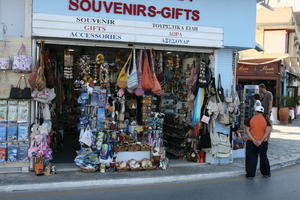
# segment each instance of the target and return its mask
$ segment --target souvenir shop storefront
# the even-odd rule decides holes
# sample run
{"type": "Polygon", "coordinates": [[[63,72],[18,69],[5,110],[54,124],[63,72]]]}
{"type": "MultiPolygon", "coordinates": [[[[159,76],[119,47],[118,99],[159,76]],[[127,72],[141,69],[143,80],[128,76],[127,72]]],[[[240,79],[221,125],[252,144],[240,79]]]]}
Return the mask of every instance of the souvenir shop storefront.
{"type": "MultiPolygon", "coordinates": [[[[227,163],[232,161],[232,149],[237,149],[241,143],[233,143],[232,131],[238,123],[238,97],[235,92],[233,49],[224,49],[224,45],[249,48],[254,44],[250,26],[245,28],[245,33],[249,38],[236,41],[234,36],[225,33],[221,22],[212,22],[215,15],[209,14],[210,6],[199,7],[200,1],[167,1],[163,3],[154,1],[141,6],[128,1],[121,2],[95,1],[64,1],[54,0],[51,4],[33,0],[33,54],[34,66],[28,80],[32,90],[31,95],[33,104],[31,113],[33,121],[29,131],[30,144],[28,154],[32,162],[31,168],[38,174],[50,174],[55,172],[55,165],[62,163],[72,163],[87,172],[99,171],[104,173],[108,171],[116,171],[166,169],[172,159],[182,159],[202,163],[227,163]],[[201,15],[201,9],[207,9],[206,14],[201,15]],[[202,22],[200,17],[207,18],[207,22],[202,22]]],[[[231,9],[235,11],[251,7],[250,11],[242,12],[231,12],[245,17],[251,24],[255,24],[255,4],[237,1],[231,9]]],[[[232,28],[230,23],[224,23],[227,28],[232,28]]],[[[229,21],[237,16],[227,16],[229,21]]]]}

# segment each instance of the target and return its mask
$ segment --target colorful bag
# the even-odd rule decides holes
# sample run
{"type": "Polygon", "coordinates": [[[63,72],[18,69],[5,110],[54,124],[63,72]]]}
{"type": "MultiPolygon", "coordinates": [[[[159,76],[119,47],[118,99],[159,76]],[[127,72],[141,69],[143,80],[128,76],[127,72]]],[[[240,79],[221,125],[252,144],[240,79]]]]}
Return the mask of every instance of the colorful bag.
{"type": "Polygon", "coordinates": [[[33,69],[31,69],[32,61],[32,57],[30,56],[26,56],[26,49],[24,44],[22,43],[19,50],[18,51],[17,55],[14,56],[14,60],[12,68],[13,70],[23,72],[29,72],[33,69]]]}
{"type": "Polygon", "coordinates": [[[154,60],[152,54],[152,48],[150,51],[151,62],[152,64],[153,78],[153,82],[154,84],[152,89],[151,90],[152,93],[158,96],[164,95],[163,94],[164,92],[163,91],[159,81],[158,81],[155,70],[154,65],[154,60]]]}
{"type": "Polygon", "coordinates": [[[204,90],[203,88],[199,88],[198,91],[195,101],[193,113],[192,118],[192,126],[195,127],[201,120],[201,110],[204,99],[204,90]]]}
{"type": "Polygon", "coordinates": [[[11,69],[10,62],[9,58],[0,58],[0,70],[7,70],[11,69]]]}
{"type": "Polygon", "coordinates": [[[133,53],[133,63],[132,70],[129,76],[128,77],[127,86],[128,84],[128,89],[133,90],[137,88],[139,84],[138,75],[137,69],[136,58],[136,51],[134,48],[133,53]]]}
{"type": "Polygon", "coordinates": [[[30,75],[28,79],[29,85],[30,83],[31,88],[34,88],[32,89],[36,88],[36,80],[38,75],[38,71],[40,67],[40,66],[44,66],[44,59],[42,55],[43,51],[42,53],[42,49],[44,48],[44,43],[42,40],[41,45],[41,47],[39,53],[39,65],[35,67],[31,74],[30,75]]]}
{"type": "Polygon", "coordinates": [[[38,147],[36,142],[34,138],[33,140],[32,138],[30,146],[28,150],[28,157],[31,158],[35,157],[38,151],[38,147]]]}
{"type": "Polygon", "coordinates": [[[140,50],[138,61],[138,85],[137,90],[136,88],[134,92],[136,96],[142,96],[144,95],[144,91],[142,87],[142,77],[143,71],[142,73],[143,57],[143,50],[140,50]]]}
{"type": "Polygon", "coordinates": [[[1,58],[0,59],[0,70],[10,70],[11,68],[11,64],[9,56],[7,51],[7,47],[5,41],[4,43],[3,52],[3,56],[6,56],[1,58]]]}
{"type": "Polygon", "coordinates": [[[42,91],[45,87],[46,89],[46,79],[44,75],[44,66],[43,66],[39,67],[39,68],[37,72],[36,84],[36,88],[38,91],[42,91]]]}
{"type": "Polygon", "coordinates": [[[33,70],[28,79],[29,85],[30,83],[31,88],[36,88],[36,82],[37,74],[39,67],[40,66],[36,66],[33,70]]]}
{"type": "Polygon", "coordinates": [[[123,89],[127,88],[127,84],[128,78],[129,68],[132,57],[132,53],[130,53],[130,54],[120,73],[117,80],[117,85],[119,88],[123,88],[123,89]]]}
{"type": "Polygon", "coordinates": [[[152,77],[150,66],[148,54],[146,50],[144,50],[145,55],[144,62],[143,70],[142,81],[142,88],[145,90],[151,91],[154,85],[153,76],[152,77]]]}

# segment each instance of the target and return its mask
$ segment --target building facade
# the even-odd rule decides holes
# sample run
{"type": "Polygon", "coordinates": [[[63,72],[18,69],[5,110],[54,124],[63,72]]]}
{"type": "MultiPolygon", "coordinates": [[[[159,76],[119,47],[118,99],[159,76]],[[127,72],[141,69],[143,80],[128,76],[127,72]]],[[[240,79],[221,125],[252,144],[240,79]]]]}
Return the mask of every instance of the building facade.
{"type": "MultiPolygon", "coordinates": [[[[0,6],[1,24],[2,28],[0,44],[1,46],[0,57],[12,57],[18,53],[19,46],[24,42],[26,49],[26,54],[33,56],[33,66],[37,64],[41,40],[53,48],[65,47],[72,50],[72,46],[83,47],[94,47],[122,49],[129,49],[133,46],[138,49],[151,48],[162,51],[195,53],[213,55],[214,74],[218,82],[219,73],[222,77],[222,84],[226,95],[229,96],[235,88],[235,51],[242,49],[250,49],[255,47],[256,7],[257,0],[231,0],[230,3],[216,0],[172,0],[160,1],[156,0],[136,2],[131,0],[118,1],[78,0],[55,0],[51,1],[27,0],[20,1],[16,0],[2,0],[0,6]]],[[[8,100],[11,85],[16,85],[22,74],[11,71],[5,71],[6,80],[0,89],[0,98],[8,100]]],[[[216,132],[223,132],[228,135],[231,129],[217,122],[216,132]]],[[[226,163],[226,157],[211,161],[217,163],[226,163]]],[[[35,122],[34,104],[31,105],[32,111],[31,122],[35,122]]],[[[10,163],[6,165],[16,167],[25,165],[12,164],[10,163]]]]}

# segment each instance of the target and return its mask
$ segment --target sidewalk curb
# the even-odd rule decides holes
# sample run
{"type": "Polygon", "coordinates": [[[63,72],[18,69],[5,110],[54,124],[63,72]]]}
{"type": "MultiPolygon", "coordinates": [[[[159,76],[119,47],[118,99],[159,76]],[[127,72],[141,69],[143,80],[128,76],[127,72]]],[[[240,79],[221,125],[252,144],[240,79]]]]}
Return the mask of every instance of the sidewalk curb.
{"type": "Polygon", "coordinates": [[[146,178],[112,179],[80,181],[74,182],[75,181],[60,182],[56,183],[54,182],[50,183],[36,184],[10,185],[4,186],[0,186],[0,192],[26,191],[36,190],[42,190],[69,189],[73,188],[92,187],[97,187],[120,186],[137,185],[141,184],[146,185],[146,184],[165,183],[184,182],[206,180],[222,178],[228,178],[238,176],[244,174],[244,171],[240,170],[242,171],[222,172],[215,173],[199,174],[184,175],[174,176],[169,176],[150,178],[146,178]]]}
{"type": "MultiPolygon", "coordinates": [[[[235,170],[237,171],[223,172],[210,173],[202,174],[178,175],[149,178],[135,178],[113,179],[77,181],[76,182],[72,181],[58,182],[35,184],[28,184],[12,185],[0,186],[0,192],[28,191],[61,190],[90,187],[117,187],[126,186],[130,185],[130,186],[142,184],[144,185],[151,184],[156,184],[182,182],[202,181],[207,180],[229,178],[241,176],[245,174],[244,170],[235,170]]],[[[291,166],[300,163],[300,158],[296,159],[283,162],[280,162],[271,164],[272,170],[277,170],[281,168],[291,166]]]]}

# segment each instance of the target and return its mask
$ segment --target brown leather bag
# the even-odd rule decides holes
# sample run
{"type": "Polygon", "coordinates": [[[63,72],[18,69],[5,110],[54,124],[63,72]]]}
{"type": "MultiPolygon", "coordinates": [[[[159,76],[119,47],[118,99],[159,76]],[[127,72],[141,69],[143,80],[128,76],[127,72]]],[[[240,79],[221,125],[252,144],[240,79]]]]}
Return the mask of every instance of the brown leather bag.
{"type": "Polygon", "coordinates": [[[44,66],[40,66],[37,72],[36,85],[36,89],[38,89],[40,91],[44,89],[45,87],[46,89],[46,79],[44,73],[44,66]]]}
{"type": "Polygon", "coordinates": [[[146,91],[151,91],[154,85],[153,77],[151,73],[149,59],[148,54],[146,50],[144,50],[144,66],[142,78],[142,88],[146,91]]]}
{"type": "Polygon", "coordinates": [[[44,46],[44,42],[42,40],[41,44],[40,61],[40,66],[37,71],[36,83],[35,84],[36,89],[38,89],[40,91],[44,89],[45,87],[46,89],[46,79],[44,74],[45,64],[44,46]]]}

